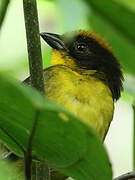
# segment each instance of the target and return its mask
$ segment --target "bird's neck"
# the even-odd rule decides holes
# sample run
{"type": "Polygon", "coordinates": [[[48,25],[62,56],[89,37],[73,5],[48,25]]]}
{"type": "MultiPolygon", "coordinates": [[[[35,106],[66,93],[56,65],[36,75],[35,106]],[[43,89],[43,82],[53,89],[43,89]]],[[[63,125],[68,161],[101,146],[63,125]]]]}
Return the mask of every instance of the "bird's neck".
{"type": "Polygon", "coordinates": [[[117,69],[110,71],[110,69],[107,69],[103,71],[98,71],[93,75],[95,76],[106,84],[107,84],[110,89],[112,93],[112,96],[114,100],[118,100],[120,96],[120,93],[123,88],[122,85],[122,81],[123,79],[121,71],[118,69],[117,69]]]}

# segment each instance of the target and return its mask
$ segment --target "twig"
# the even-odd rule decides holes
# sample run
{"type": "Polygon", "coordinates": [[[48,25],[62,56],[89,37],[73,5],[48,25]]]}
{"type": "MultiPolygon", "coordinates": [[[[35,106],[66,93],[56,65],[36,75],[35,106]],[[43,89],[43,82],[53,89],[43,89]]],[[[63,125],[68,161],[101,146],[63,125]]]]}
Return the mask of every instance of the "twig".
{"type": "Polygon", "coordinates": [[[50,180],[50,171],[49,167],[45,164],[40,162],[34,163],[32,165],[32,159],[31,155],[32,147],[32,141],[35,134],[38,121],[40,110],[37,110],[35,115],[35,119],[33,125],[28,142],[27,150],[25,154],[25,170],[26,180],[36,179],[37,180],[50,180]],[[31,167],[33,167],[33,170],[31,175],[31,173],[31,167]]]}
{"type": "Polygon", "coordinates": [[[0,13],[0,30],[2,26],[2,25],[4,21],[4,20],[7,10],[10,0],[4,0],[1,2],[0,13]]]}
{"type": "Polygon", "coordinates": [[[38,16],[37,11],[37,7],[36,0],[23,0],[24,12],[25,22],[27,39],[27,43],[29,60],[30,69],[31,85],[35,88],[41,92],[44,92],[43,72],[42,60],[41,49],[39,30],[38,16]]]}
{"type": "Polygon", "coordinates": [[[131,172],[130,172],[120,176],[114,179],[115,180],[135,180],[135,171],[131,172]]]}
{"type": "MultiPolygon", "coordinates": [[[[43,71],[42,62],[41,47],[39,33],[39,25],[38,20],[37,5],[36,0],[23,0],[24,14],[26,30],[27,40],[28,53],[29,59],[30,75],[31,81],[31,85],[39,91],[43,93],[44,92],[44,88],[43,71]]],[[[25,165],[27,166],[25,171],[27,180],[30,180],[31,178],[31,168],[32,162],[31,151],[32,151],[31,147],[32,143],[36,128],[37,120],[39,118],[35,117],[34,126],[33,124],[33,129],[32,129],[28,145],[27,151],[25,155],[25,165]]],[[[39,163],[35,169],[35,165],[33,166],[36,171],[34,173],[32,168],[32,175],[34,180],[36,176],[36,178],[37,180],[41,179],[43,180],[48,179],[49,170],[48,171],[48,173],[46,173],[47,171],[45,170],[44,169],[46,165],[42,163],[39,163]],[[42,168],[42,172],[40,171],[42,168]],[[39,168],[40,166],[40,170],[39,168]],[[40,177],[39,175],[40,173],[40,177]]]]}
{"type": "Polygon", "coordinates": [[[26,180],[31,180],[31,169],[32,159],[31,155],[32,147],[32,141],[36,130],[39,114],[39,110],[37,110],[35,115],[35,119],[33,124],[32,131],[31,130],[30,136],[28,142],[27,150],[25,154],[25,170],[26,180]]]}

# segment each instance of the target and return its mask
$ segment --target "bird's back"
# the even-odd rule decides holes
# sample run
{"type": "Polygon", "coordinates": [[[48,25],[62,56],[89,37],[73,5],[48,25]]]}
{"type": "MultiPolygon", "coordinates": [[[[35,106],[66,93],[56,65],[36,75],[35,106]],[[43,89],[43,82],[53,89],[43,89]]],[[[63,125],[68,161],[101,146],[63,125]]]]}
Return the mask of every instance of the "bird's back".
{"type": "Polygon", "coordinates": [[[89,75],[86,75],[76,72],[69,68],[65,66],[61,65],[55,65],[57,66],[52,66],[47,69],[44,70],[45,89],[45,93],[50,99],[54,100],[59,104],[66,108],[69,111],[80,118],[88,125],[93,127],[101,138],[103,140],[109,127],[111,121],[113,117],[114,105],[111,92],[107,85],[96,77],[94,76],[95,72],[94,70],[89,71],[89,75]]]}

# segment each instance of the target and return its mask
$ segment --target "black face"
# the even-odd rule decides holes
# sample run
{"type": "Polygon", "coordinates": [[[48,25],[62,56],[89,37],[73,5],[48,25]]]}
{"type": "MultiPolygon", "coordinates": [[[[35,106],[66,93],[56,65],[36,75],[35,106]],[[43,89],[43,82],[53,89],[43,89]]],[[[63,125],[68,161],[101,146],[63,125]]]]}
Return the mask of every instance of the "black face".
{"type": "Polygon", "coordinates": [[[117,60],[111,52],[98,43],[94,38],[85,36],[83,35],[78,35],[73,38],[70,39],[63,36],[55,35],[57,34],[51,34],[51,36],[53,35],[53,38],[50,39],[50,34],[51,33],[43,33],[42,36],[47,42],[48,40],[48,34],[49,34],[49,45],[51,45],[54,49],[67,51],[70,56],[74,58],[74,60],[78,65],[80,68],[84,69],[93,70],[97,70],[97,77],[106,83],[107,83],[111,90],[113,96],[114,97],[112,98],[117,100],[120,96],[120,92],[122,89],[122,82],[123,78],[122,73],[120,67],[120,65],[117,60]],[[105,77],[103,78],[98,74],[103,73],[105,77]],[[47,34],[47,40],[45,39],[47,34]],[[59,39],[56,41],[57,37],[59,39]]]}
{"type": "Polygon", "coordinates": [[[118,61],[117,63],[116,59],[111,52],[110,52],[99,44],[95,39],[89,37],[81,36],[83,35],[78,35],[72,42],[68,42],[66,45],[69,51],[69,53],[74,59],[78,65],[82,68],[88,69],[92,69],[104,71],[107,65],[110,66],[115,63],[116,64],[119,66],[118,61]]]}

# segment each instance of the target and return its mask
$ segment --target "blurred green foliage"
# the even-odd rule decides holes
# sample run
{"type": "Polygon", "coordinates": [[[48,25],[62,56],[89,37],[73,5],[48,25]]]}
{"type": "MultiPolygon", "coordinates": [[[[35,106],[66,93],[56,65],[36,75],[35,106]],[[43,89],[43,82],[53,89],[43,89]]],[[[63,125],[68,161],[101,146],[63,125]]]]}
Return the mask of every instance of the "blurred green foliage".
{"type": "Polygon", "coordinates": [[[1,73],[0,78],[0,91],[1,89],[0,98],[0,137],[10,150],[19,156],[23,156],[27,148],[28,141],[35,119],[38,118],[36,128],[36,132],[33,139],[32,144],[32,153],[33,159],[42,161],[46,163],[50,166],[69,176],[71,176],[79,180],[97,180],[99,176],[101,180],[112,180],[112,171],[110,163],[106,152],[101,141],[96,136],[91,128],[86,126],[83,121],[79,120],[68,112],[46,98],[42,97],[38,92],[31,88],[20,84],[20,82],[14,81],[8,77],[5,78],[1,73]]]}

